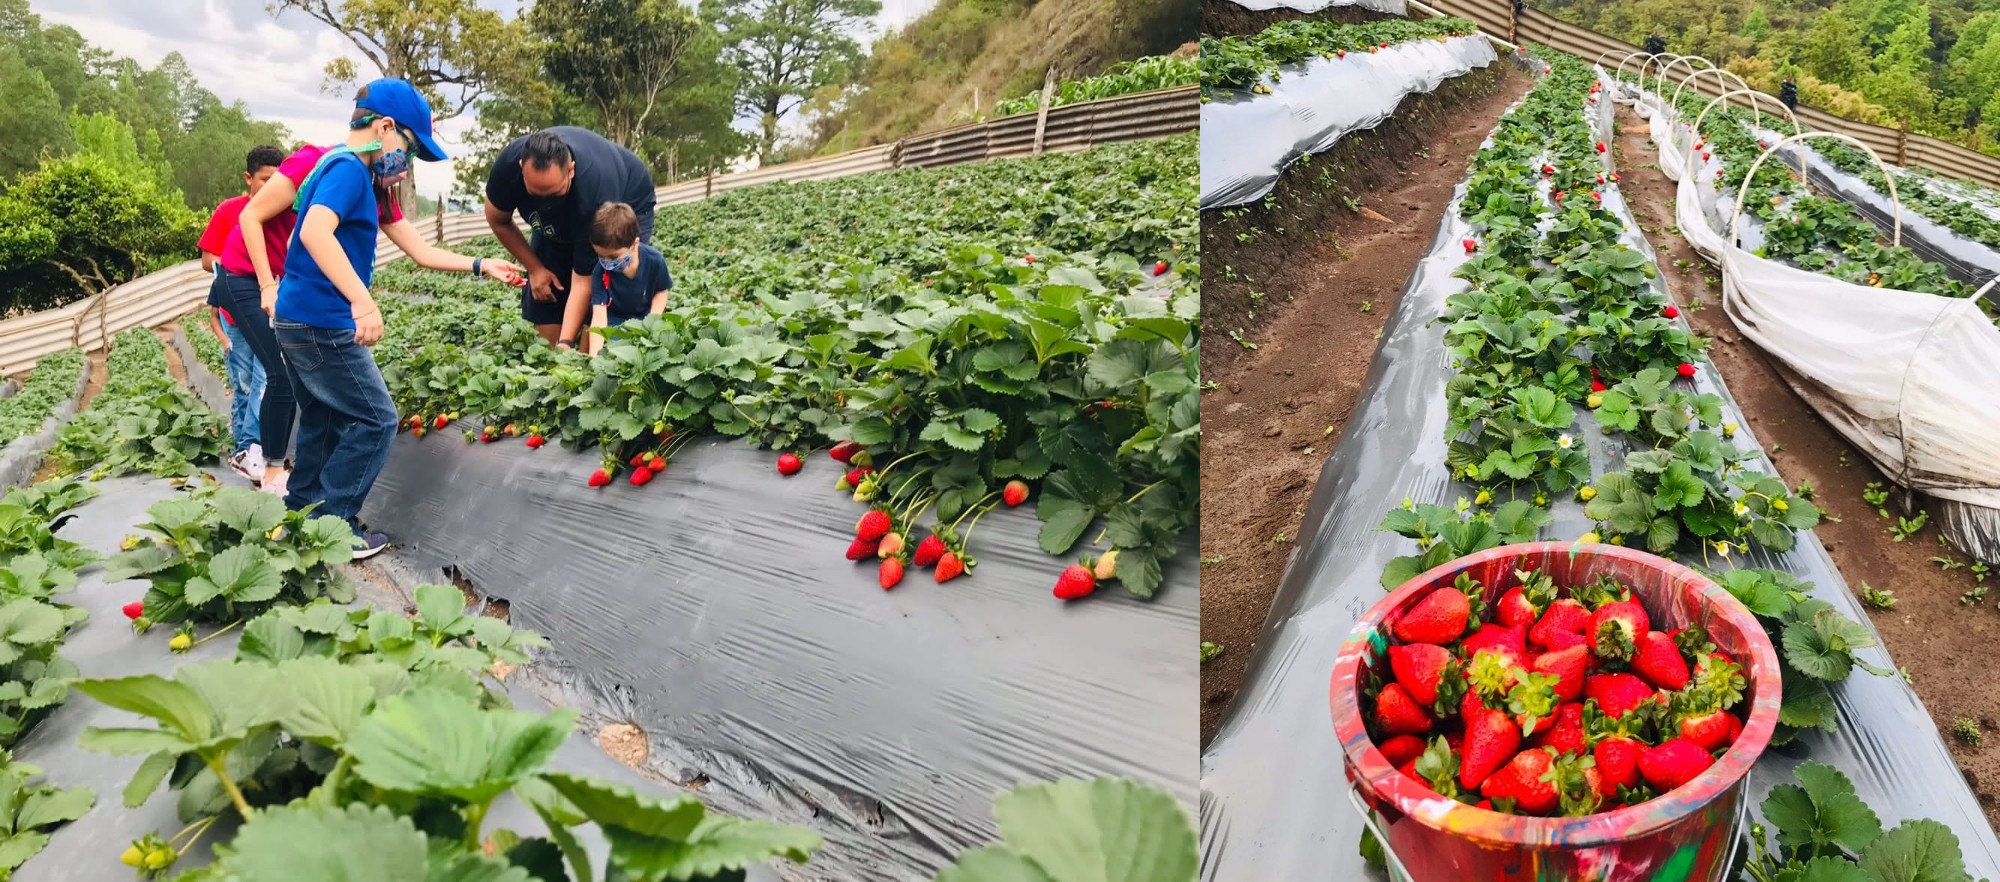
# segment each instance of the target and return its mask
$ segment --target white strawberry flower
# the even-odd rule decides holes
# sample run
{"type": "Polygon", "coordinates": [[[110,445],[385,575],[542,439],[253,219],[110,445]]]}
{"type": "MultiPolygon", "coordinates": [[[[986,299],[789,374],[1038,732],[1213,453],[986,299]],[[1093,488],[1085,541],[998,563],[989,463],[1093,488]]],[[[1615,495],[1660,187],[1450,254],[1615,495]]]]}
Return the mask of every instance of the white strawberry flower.
{"type": "Polygon", "coordinates": [[[1556,442],[1559,448],[1566,450],[1572,448],[1574,444],[1574,440],[1570,434],[1561,434],[1558,438],[1556,442]]]}

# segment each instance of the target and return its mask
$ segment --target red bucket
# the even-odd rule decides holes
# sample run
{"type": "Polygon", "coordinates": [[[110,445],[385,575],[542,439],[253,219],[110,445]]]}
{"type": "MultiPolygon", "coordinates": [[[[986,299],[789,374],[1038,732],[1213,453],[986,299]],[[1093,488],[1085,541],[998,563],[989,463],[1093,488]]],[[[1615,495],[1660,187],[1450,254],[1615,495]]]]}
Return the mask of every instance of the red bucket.
{"type": "Polygon", "coordinates": [[[1385,845],[1393,869],[1412,882],[1716,882],[1726,876],[1738,839],[1746,775],[1768,744],[1776,726],[1781,699],[1781,676],[1775,650],[1754,616],[1730,594],[1695,571],[1655,555],[1612,545],[1545,542],[1500,547],[1471,555],[1426,572],[1396,589],[1364,615],[1338,653],[1331,682],[1332,716],[1359,809],[1385,845]],[[1660,630],[1696,625],[1745,668],[1748,709],[1743,732],[1725,754],[1694,781],[1641,805],[1582,817],[1550,818],[1501,814],[1447,799],[1397,771],[1371,742],[1363,723],[1357,683],[1374,664],[1386,671],[1387,621],[1435,590],[1448,590],[1461,572],[1484,584],[1489,604],[1516,584],[1515,569],[1542,570],[1561,585],[1577,585],[1607,574],[1626,584],[1660,630]]]}

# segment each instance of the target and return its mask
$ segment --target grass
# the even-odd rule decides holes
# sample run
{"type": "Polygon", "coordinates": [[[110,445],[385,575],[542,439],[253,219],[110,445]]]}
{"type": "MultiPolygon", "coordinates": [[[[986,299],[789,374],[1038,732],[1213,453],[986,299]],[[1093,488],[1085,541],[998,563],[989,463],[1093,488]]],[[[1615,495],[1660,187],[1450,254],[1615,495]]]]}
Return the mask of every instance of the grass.
{"type": "Polygon", "coordinates": [[[1978,722],[1967,718],[1957,718],[1952,722],[1951,732],[1959,741],[1974,749],[1979,748],[1983,739],[1983,733],[1982,728],[1978,722]]]}

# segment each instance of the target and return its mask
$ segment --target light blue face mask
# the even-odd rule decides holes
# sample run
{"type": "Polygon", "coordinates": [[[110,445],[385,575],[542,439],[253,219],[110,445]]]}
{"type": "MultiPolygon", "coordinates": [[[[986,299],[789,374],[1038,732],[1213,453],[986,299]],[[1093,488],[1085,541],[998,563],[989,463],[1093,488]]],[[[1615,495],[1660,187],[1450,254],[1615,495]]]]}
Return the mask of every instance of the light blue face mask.
{"type": "Polygon", "coordinates": [[[598,268],[603,271],[621,273],[630,266],[636,255],[636,251],[615,259],[598,258],[598,268]]]}

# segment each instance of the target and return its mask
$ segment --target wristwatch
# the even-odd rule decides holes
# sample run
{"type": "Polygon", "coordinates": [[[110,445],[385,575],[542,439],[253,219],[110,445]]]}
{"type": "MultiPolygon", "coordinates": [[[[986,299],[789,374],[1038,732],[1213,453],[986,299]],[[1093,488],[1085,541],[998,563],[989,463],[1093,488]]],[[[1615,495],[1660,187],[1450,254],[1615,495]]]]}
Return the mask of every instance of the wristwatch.
{"type": "Polygon", "coordinates": [[[471,273],[476,276],[481,275],[481,270],[483,258],[479,257],[473,257],[471,273]]]}

